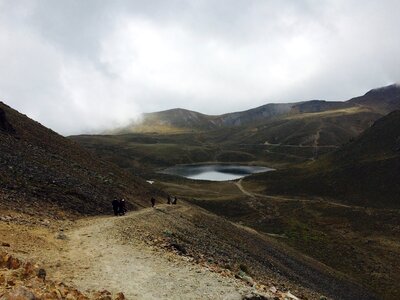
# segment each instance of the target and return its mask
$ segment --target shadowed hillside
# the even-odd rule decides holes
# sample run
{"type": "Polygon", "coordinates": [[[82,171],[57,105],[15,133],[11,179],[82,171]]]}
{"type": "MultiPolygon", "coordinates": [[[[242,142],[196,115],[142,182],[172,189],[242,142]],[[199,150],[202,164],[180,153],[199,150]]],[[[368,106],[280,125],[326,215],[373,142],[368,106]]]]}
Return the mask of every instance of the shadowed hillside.
{"type": "Polygon", "coordinates": [[[386,114],[392,111],[400,109],[400,84],[394,84],[385,87],[374,89],[370,91],[363,96],[354,98],[348,101],[348,103],[355,104],[371,108],[382,113],[382,114],[386,114]]]}
{"type": "Polygon", "coordinates": [[[95,214],[109,212],[111,200],[115,197],[124,197],[131,202],[132,207],[141,206],[143,201],[141,196],[148,192],[145,182],[121,170],[109,163],[99,160],[94,154],[83,149],[74,142],[63,137],[12,109],[3,103],[0,103],[0,191],[1,206],[27,212],[46,214],[50,210],[63,210],[87,214],[95,214]]]}
{"type": "Polygon", "coordinates": [[[248,180],[257,181],[267,186],[265,193],[300,195],[306,195],[329,196],[350,203],[361,205],[369,205],[379,207],[400,207],[400,181],[400,111],[395,111],[378,120],[356,140],[347,144],[340,149],[312,163],[304,164],[294,169],[284,170],[273,174],[257,175],[248,180]]]}
{"type": "Polygon", "coordinates": [[[302,146],[312,146],[316,147],[323,146],[338,146],[349,141],[349,139],[359,135],[362,131],[369,127],[375,120],[381,116],[380,114],[361,107],[354,107],[350,108],[338,109],[318,112],[293,114],[270,120],[255,126],[249,126],[240,130],[233,132],[226,142],[231,144],[237,142],[245,144],[259,144],[302,146]]]}

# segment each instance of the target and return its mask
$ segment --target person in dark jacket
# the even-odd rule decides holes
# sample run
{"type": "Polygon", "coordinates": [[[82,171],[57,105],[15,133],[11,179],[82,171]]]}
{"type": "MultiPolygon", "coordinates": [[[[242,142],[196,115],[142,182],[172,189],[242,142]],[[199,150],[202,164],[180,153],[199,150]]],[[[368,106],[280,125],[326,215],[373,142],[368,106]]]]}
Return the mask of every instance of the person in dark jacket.
{"type": "Polygon", "coordinates": [[[125,199],[121,199],[119,202],[119,214],[120,216],[125,215],[126,211],[127,211],[126,206],[125,199]]]}
{"type": "Polygon", "coordinates": [[[114,210],[114,214],[116,217],[119,213],[119,201],[116,199],[115,198],[112,202],[113,212],[114,210]]]}
{"type": "Polygon", "coordinates": [[[156,200],[155,199],[153,196],[151,199],[151,204],[153,208],[155,205],[156,200]]]}

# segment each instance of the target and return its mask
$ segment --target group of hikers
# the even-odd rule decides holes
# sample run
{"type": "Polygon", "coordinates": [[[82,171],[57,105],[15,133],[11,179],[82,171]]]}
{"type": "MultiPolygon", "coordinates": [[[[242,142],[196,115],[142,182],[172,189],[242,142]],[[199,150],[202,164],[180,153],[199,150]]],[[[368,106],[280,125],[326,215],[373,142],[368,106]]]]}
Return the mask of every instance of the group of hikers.
{"type": "MultiPolygon", "coordinates": [[[[175,204],[177,204],[177,200],[178,200],[176,196],[172,197],[169,194],[167,197],[167,204],[177,205],[175,204]]],[[[156,200],[153,196],[151,199],[151,203],[152,207],[155,207],[156,200]]]]}
{"type": "MultiPolygon", "coordinates": [[[[115,217],[116,216],[120,216],[125,215],[125,214],[127,211],[125,200],[126,199],[121,199],[119,200],[115,199],[112,201],[112,205],[115,217]]],[[[167,204],[169,204],[176,205],[178,200],[176,196],[172,196],[168,195],[167,198],[167,204]]],[[[155,207],[156,201],[157,200],[153,197],[151,197],[151,206],[154,207],[155,207]]]]}
{"type": "Polygon", "coordinates": [[[120,200],[115,199],[112,201],[112,205],[115,217],[116,216],[120,216],[125,215],[126,211],[127,212],[125,200],[124,199],[120,199],[120,200]]]}

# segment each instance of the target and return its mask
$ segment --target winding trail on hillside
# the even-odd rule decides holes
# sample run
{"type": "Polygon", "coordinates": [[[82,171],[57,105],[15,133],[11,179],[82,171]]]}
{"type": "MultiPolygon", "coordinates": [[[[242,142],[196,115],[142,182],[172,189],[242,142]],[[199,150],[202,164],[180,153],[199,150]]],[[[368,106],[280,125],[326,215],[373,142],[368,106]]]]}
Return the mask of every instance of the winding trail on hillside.
{"type": "Polygon", "coordinates": [[[320,124],[315,135],[314,136],[313,147],[314,145],[313,156],[314,161],[318,156],[318,151],[320,136],[322,130],[323,124],[320,120],[320,124]]]}
{"type": "Polygon", "coordinates": [[[356,206],[352,206],[336,202],[331,201],[324,199],[307,199],[293,198],[278,196],[266,195],[257,193],[253,193],[247,190],[243,187],[243,178],[240,179],[240,180],[233,182],[236,187],[245,195],[253,199],[260,198],[282,201],[287,201],[306,202],[310,202],[319,203],[323,202],[331,205],[334,206],[349,208],[361,208],[363,207],[356,206]]]}
{"type": "Polygon", "coordinates": [[[77,222],[76,226],[67,232],[68,240],[63,255],[63,264],[59,269],[57,277],[69,280],[80,289],[99,290],[106,289],[114,293],[122,291],[128,299],[241,299],[241,295],[251,292],[251,288],[232,278],[222,277],[219,273],[214,273],[198,265],[192,264],[169,253],[155,251],[139,240],[128,242],[116,237],[115,229],[122,225],[127,218],[134,219],[137,215],[149,213],[150,209],[145,209],[130,213],[123,217],[99,217],[81,220],[77,222]]]}
{"type": "Polygon", "coordinates": [[[250,197],[251,198],[255,198],[255,195],[254,194],[249,192],[250,191],[245,190],[242,184],[242,182],[243,178],[242,177],[239,181],[235,181],[233,182],[243,194],[250,197]]]}

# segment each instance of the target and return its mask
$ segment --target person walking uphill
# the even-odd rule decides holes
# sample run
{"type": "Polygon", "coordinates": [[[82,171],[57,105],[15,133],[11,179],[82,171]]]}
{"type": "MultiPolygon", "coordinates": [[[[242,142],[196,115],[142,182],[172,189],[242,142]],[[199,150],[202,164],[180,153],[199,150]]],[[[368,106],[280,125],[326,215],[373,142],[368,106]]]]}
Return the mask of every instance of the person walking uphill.
{"type": "Polygon", "coordinates": [[[125,215],[126,211],[127,211],[126,206],[125,199],[121,199],[119,202],[119,215],[122,216],[120,215],[125,215]]]}
{"type": "Polygon", "coordinates": [[[155,205],[156,200],[155,199],[153,196],[151,199],[151,204],[153,208],[155,205]]]}
{"type": "Polygon", "coordinates": [[[117,216],[119,213],[119,201],[116,199],[115,198],[112,202],[113,211],[115,216],[117,216]]]}

